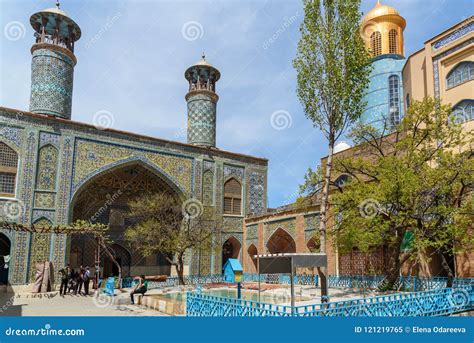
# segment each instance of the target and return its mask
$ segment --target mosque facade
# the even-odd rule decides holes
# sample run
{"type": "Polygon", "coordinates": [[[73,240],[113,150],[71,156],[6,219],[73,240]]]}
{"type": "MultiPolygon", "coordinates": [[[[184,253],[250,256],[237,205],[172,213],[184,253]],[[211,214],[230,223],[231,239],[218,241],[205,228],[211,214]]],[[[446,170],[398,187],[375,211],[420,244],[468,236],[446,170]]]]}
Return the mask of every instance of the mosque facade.
{"type": "MultiPolygon", "coordinates": [[[[30,106],[28,111],[0,107],[0,198],[3,220],[29,225],[52,226],[69,224],[81,219],[110,225],[110,234],[113,240],[112,248],[125,276],[143,274],[152,275],[173,273],[162,254],[144,257],[127,244],[123,232],[131,223],[126,215],[128,199],[146,191],[162,191],[197,202],[199,206],[214,208],[218,217],[218,227],[215,237],[223,252],[208,254],[190,250],[186,257],[185,273],[200,274],[220,273],[226,258],[235,257],[243,243],[243,218],[250,213],[262,213],[266,208],[267,159],[221,150],[216,147],[217,83],[220,77],[220,72],[203,58],[185,71],[185,81],[190,85],[186,97],[188,112],[187,143],[175,142],[78,122],[71,119],[74,70],[77,61],[74,52],[75,44],[81,37],[80,27],[58,6],[31,15],[30,21],[36,35],[32,49],[30,106]]],[[[15,285],[28,283],[34,278],[35,262],[52,261],[56,271],[69,262],[73,268],[82,265],[94,266],[96,259],[94,246],[85,238],[58,234],[19,232],[0,229],[0,255],[10,257],[7,274],[3,273],[0,282],[15,285]]],[[[117,271],[113,263],[102,255],[103,276],[114,275],[117,271]]]]}

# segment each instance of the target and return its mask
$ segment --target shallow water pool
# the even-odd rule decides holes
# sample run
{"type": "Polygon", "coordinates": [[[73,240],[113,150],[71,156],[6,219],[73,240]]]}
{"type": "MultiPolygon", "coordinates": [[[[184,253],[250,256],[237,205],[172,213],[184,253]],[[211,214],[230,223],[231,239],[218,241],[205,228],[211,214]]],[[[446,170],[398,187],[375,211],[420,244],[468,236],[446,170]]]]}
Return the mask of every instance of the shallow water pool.
{"type": "MultiPolygon", "coordinates": [[[[290,297],[290,293],[279,294],[275,294],[261,293],[259,301],[258,291],[242,290],[241,294],[243,300],[252,301],[275,304],[288,303],[291,301],[290,297]]],[[[237,289],[212,289],[210,290],[203,290],[203,294],[213,296],[220,297],[233,298],[237,298],[237,289]]],[[[153,297],[168,299],[179,301],[186,301],[186,292],[172,292],[170,293],[161,294],[157,295],[153,295],[153,297]]],[[[295,301],[305,301],[310,300],[310,298],[297,295],[295,295],[295,301]]]]}

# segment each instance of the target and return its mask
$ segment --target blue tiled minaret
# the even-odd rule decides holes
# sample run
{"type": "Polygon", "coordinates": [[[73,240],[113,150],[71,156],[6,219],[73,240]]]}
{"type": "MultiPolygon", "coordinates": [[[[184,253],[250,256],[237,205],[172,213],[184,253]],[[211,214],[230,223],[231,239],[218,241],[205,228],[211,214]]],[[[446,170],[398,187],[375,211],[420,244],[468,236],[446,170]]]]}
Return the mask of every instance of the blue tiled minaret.
{"type": "Polygon", "coordinates": [[[58,1],[55,8],[50,8],[33,14],[29,20],[35,32],[36,43],[31,47],[32,59],[31,82],[30,112],[39,113],[69,119],[71,118],[74,67],[77,61],[74,52],[74,45],[81,35],[81,31],[78,25],[61,9],[58,1]]]}
{"type": "Polygon", "coordinates": [[[187,142],[190,144],[208,147],[216,147],[216,106],[218,99],[216,92],[216,83],[220,77],[220,72],[206,61],[203,54],[202,60],[187,69],[184,76],[189,83],[189,90],[185,98],[187,102],[188,115],[187,142]]]}
{"type": "Polygon", "coordinates": [[[403,117],[404,106],[403,91],[402,70],[406,60],[404,56],[403,31],[406,25],[405,19],[392,7],[381,4],[379,0],[373,9],[368,12],[363,19],[361,27],[362,36],[368,49],[372,56],[372,69],[368,89],[364,98],[367,104],[360,120],[365,124],[369,124],[385,134],[390,133],[403,117]]]}

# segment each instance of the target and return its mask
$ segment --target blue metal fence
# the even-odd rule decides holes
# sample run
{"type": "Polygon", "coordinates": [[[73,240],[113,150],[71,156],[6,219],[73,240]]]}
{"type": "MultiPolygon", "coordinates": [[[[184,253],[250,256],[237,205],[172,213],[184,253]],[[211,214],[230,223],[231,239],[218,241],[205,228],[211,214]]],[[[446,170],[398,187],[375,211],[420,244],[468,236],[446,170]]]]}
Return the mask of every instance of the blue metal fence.
{"type": "MultiPolygon", "coordinates": [[[[260,274],[260,282],[264,283],[277,284],[290,284],[290,275],[286,274],[260,274]]],[[[299,285],[311,285],[318,286],[318,276],[316,275],[296,274],[294,278],[294,284],[299,285]]],[[[245,273],[243,275],[243,282],[258,282],[259,278],[259,274],[245,273]]]]}
{"type": "Polygon", "coordinates": [[[211,296],[188,291],[186,301],[186,315],[191,316],[371,316],[375,317],[400,316],[440,316],[474,309],[474,290],[472,286],[460,286],[456,288],[446,288],[428,291],[374,297],[370,298],[293,307],[227,298],[211,296]]]}
{"type": "MultiPolygon", "coordinates": [[[[404,291],[409,291],[413,292],[439,289],[447,286],[447,277],[430,277],[400,276],[395,284],[395,288],[404,291]]],[[[329,276],[328,279],[329,288],[349,288],[376,289],[384,282],[384,276],[379,275],[369,276],[344,276],[329,276]]],[[[290,284],[290,276],[287,274],[261,274],[243,273],[243,282],[258,282],[259,278],[261,283],[278,284],[290,284]]],[[[224,282],[222,275],[218,274],[212,274],[208,275],[189,275],[184,277],[186,285],[191,285],[215,283],[220,283],[224,282]]],[[[319,286],[319,279],[317,275],[296,274],[294,280],[295,285],[308,285],[319,286]]],[[[177,277],[168,277],[166,281],[162,282],[148,282],[148,288],[151,289],[176,286],[180,285],[177,277]]],[[[474,278],[455,278],[453,282],[453,287],[474,284],[474,278]]],[[[132,278],[123,278],[121,287],[126,288],[133,286],[133,282],[132,278]]]]}
{"type": "Polygon", "coordinates": [[[252,301],[246,301],[233,298],[228,298],[205,295],[201,293],[188,292],[186,296],[186,316],[202,316],[206,317],[211,316],[223,316],[227,317],[236,316],[247,316],[251,317],[256,316],[287,316],[291,315],[291,307],[252,301]]]}
{"type": "MultiPolygon", "coordinates": [[[[184,276],[184,280],[186,285],[208,284],[211,283],[219,283],[224,282],[222,275],[218,274],[211,274],[209,275],[190,275],[184,276]]],[[[166,280],[161,282],[151,281],[148,282],[148,289],[153,289],[165,287],[179,286],[179,281],[178,277],[168,277],[166,280]]],[[[132,287],[134,283],[133,278],[124,278],[122,281],[122,288],[127,288],[132,287]]]]}

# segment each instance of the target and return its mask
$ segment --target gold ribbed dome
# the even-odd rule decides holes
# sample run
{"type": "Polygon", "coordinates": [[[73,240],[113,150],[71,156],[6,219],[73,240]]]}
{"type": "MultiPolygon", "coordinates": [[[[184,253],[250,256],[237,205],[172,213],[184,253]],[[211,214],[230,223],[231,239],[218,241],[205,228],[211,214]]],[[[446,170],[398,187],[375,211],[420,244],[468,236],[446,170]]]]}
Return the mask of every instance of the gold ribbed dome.
{"type": "Polygon", "coordinates": [[[387,54],[404,56],[403,34],[406,24],[405,20],[396,9],[390,6],[381,4],[378,0],[374,8],[367,13],[362,20],[361,25],[361,34],[366,46],[371,53],[373,57],[387,54]]]}
{"type": "Polygon", "coordinates": [[[406,25],[406,21],[399,13],[396,9],[390,6],[381,4],[378,0],[376,6],[367,13],[362,20],[362,26],[372,21],[383,21],[391,19],[395,21],[404,29],[406,25]]]}

